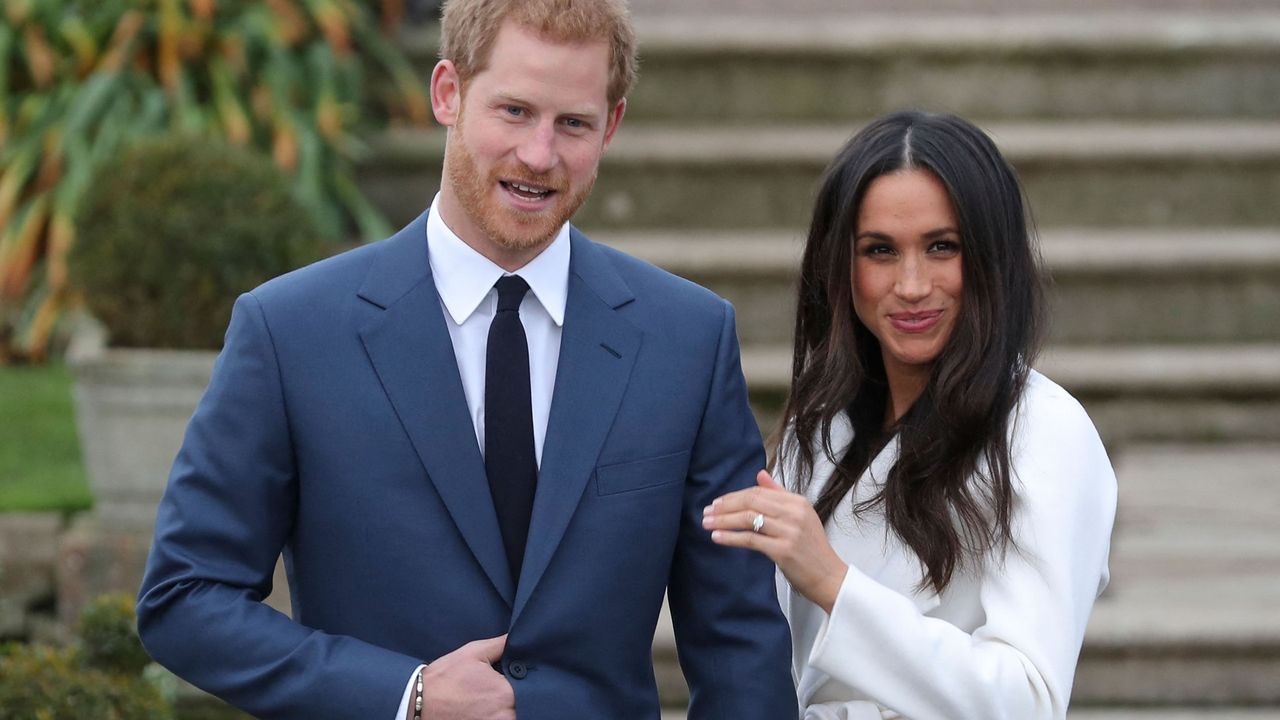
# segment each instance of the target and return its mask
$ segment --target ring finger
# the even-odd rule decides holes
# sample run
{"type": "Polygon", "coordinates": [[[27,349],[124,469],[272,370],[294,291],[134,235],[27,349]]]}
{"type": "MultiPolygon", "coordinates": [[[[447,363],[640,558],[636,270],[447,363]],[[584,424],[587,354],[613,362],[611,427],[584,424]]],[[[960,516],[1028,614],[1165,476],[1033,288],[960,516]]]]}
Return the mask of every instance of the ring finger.
{"type": "Polygon", "coordinates": [[[756,522],[760,522],[759,532],[767,535],[768,525],[768,517],[754,510],[744,510],[718,514],[709,514],[703,517],[703,525],[704,529],[719,530],[754,530],[756,522]]]}

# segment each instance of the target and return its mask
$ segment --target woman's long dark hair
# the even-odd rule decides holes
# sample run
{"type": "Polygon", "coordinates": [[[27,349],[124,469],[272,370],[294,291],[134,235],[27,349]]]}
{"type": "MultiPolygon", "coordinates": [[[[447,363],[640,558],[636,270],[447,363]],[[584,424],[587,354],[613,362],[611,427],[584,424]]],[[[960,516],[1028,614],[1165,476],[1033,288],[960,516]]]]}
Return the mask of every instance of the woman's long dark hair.
{"type": "Polygon", "coordinates": [[[836,467],[815,506],[825,524],[892,432],[898,436],[898,458],[877,494],[855,507],[855,515],[881,506],[888,526],[923,562],[922,585],[942,591],[965,560],[1008,547],[1014,496],[1009,436],[1011,418],[1039,345],[1042,326],[1042,279],[1039,261],[1016,173],[987,136],[969,122],[951,115],[903,112],[881,117],[860,131],[842,148],[826,172],[817,198],[803,259],[795,328],[792,383],[779,431],[779,457],[798,474],[786,480],[801,492],[811,483],[816,452],[822,452],[836,467]],[[963,285],[960,315],[920,397],[888,432],[883,426],[889,393],[879,343],[853,313],[851,281],[852,248],[859,205],[872,180],[905,169],[924,169],[936,174],[948,191],[959,226],[963,285]],[[830,436],[834,418],[846,411],[855,435],[848,448],[833,448],[830,436]]]}

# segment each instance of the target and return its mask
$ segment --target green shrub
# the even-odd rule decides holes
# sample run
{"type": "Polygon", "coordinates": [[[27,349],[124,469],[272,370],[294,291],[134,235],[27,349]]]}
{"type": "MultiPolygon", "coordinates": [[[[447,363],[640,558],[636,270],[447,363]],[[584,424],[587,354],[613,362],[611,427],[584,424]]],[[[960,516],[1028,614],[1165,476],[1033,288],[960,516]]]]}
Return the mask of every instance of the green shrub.
{"type": "Polygon", "coordinates": [[[100,596],[92,601],[84,610],[81,616],[79,631],[82,658],[86,666],[107,672],[133,676],[140,676],[151,660],[143,646],[137,633],[133,600],[126,595],[114,594],[100,596]]]}
{"type": "Polygon", "coordinates": [[[58,648],[36,645],[10,644],[0,648],[0,720],[168,720],[173,719],[172,711],[157,686],[142,676],[145,657],[132,620],[132,601],[116,595],[95,601],[84,614],[81,626],[82,639],[79,647],[58,648]]]}
{"type": "Polygon", "coordinates": [[[292,197],[287,180],[269,160],[251,151],[208,140],[170,134],[141,141],[104,166],[86,196],[77,225],[80,237],[72,256],[73,275],[92,314],[108,327],[111,345],[126,347],[219,349],[235,296],[277,275],[316,259],[320,254],[320,239],[308,215],[292,197]]]}

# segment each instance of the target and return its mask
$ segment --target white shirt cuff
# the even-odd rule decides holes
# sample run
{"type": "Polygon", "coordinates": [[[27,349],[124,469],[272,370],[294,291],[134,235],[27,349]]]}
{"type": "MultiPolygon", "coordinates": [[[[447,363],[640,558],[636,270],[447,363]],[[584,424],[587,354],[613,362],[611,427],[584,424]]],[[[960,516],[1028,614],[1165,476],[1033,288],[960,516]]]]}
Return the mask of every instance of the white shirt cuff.
{"type": "Polygon", "coordinates": [[[408,679],[397,714],[392,720],[404,720],[407,716],[411,696],[414,691],[414,682],[418,673],[425,669],[426,665],[424,664],[415,669],[408,679]]]}

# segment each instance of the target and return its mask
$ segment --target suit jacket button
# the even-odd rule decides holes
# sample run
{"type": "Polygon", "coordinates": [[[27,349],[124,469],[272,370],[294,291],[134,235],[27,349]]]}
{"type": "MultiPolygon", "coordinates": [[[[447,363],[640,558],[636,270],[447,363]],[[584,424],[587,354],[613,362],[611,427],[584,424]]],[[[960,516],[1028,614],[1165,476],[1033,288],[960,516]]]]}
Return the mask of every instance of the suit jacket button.
{"type": "Polygon", "coordinates": [[[527,667],[521,661],[513,661],[509,663],[508,668],[509,673],[515,680],[524,679],[527,674],[527,667]]]}

